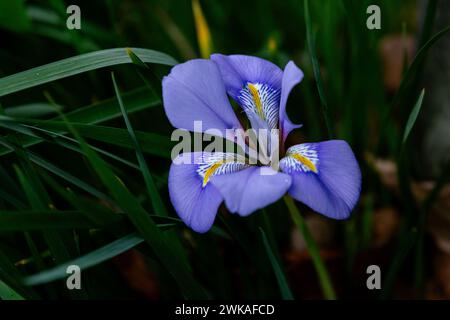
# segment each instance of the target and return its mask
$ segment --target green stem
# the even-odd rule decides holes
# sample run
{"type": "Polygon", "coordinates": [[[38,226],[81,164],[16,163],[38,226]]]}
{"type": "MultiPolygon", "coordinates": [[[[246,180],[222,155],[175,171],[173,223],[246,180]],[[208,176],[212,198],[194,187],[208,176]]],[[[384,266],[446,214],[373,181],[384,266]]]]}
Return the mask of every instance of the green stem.
{"type": "Polygon", "coordinates": [[[311,234],[305,221],[300,212],[296,206],[292,198],[288,196],[284,196],[284,200],[293,220],[298,228],[300,233],[303,235],[308,251],[311,256],[315,268],[319,278],[320,284],[324,294],[325,298],[329,300],[335,300],[336,296],[330,277],[326,268],[320,255],[319,249],[311,234]]]}

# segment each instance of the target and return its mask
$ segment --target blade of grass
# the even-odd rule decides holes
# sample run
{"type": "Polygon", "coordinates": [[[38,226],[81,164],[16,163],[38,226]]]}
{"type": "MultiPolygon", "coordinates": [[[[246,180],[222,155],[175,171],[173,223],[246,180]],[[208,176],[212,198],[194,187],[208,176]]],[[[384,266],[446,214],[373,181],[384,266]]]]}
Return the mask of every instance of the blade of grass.
{"type": "Polygon", "coordinates": [[[423,20],[423,24],[421,28],[419,43],[419,47],[423,46],[429,39],[432,33],[436,12],[438,0],[428,0],[427,2],[427,6],[426,10],[425,19],[423,20]]]}
{"type": "Polygon", "coordinates": [[[320,255],[320,251],[309,230],[306,223],[291,197],[285,195],[284,200],[294,222],[299,230],[300,234],[302,234],[309,252],[313,261],[314,266],[318,275],[321,287],[323,292],[326,299],[332,300],[336,299],[336,297],[330,277],[323,261],[320,255]]]}
{"type": "Polygon", "coordinates": [[[123,217],[115,210],[110,208],[112,202],[99,202],[88,199],[74,193],[71,189],[62,187],[53,177],[42,171],[39,171],[40,175],[47,184],[50,187],[69,204],[74,208],[83,213],[89,221],[91,221],[94,225],[101,226],[122,225],[121,221],[123,217]]]}
{"type": "Polygon", "coordinates": [[[332,139],[334,135],[331,120],[330,113],[324,89],[318,60],[315,47],[315,38],[313,33],[308,0],[304,0],[304,9],[306,28],[306,34],[309,53],[312,65],[320,100],[322,108],[322,111],[329,138],[332,139]]]}
{"type": "Polygon", "coordinates": [[[172,275],[179,285],[183,295],[188,298],[206,298],[207,294],[194,278],[191,272],[191,268],[186,261],[176,254],[176,249],[172,243],[168,241],[166,235],[160,231],[147,213],[140,204],[124,185],[112,172],[103,160],[91,149],[87,145],[83,139],[71,125],[67,121],[68,128],[80,143],[81,146],[85,153],[87,158],[97,174],[124,212],[126,212],[131,221],[142,235],[166,268],[172,275]]]}
{"type": "Polygon", "coordinates": [[[281,268],[279,261],[275,257],[273,253],[268,240],[263,229],[259,228],[262,237],[263,243],[270,261],[278,283],[281,293],[283,300],[293,300],[294,298],[288,284],[285,276],[281,268]]]}
{"type": "Polygon", "coordinates": [[[56,113],[55,107],[50,105],[46,103],[31,103],[33,104],[28,104],[17,106],[9,107],[4,109],[4,115],[12,117],[20,117],[31,118],[36,117],[47,116],[56,113]]]}
{"type": "Polygon", "coordinates": [[[0,279],[4,282],[17,293],[23,297],[27,299],[35,299],[39,297],[33,289],[29,288],[23,287],[20,280],[22,275],[19,271],[9,259],[9,257],[0,249],[0,279]]]}
{"type": "MultiPolygon", "coordinates": [[[[60,133],[48,130],[38,127],[30,125],[25,124],[21,125],[33,131],[25,133],[29,137],[36,137],[36,135],[47,142],[56,144],[63,147],[78,153],[82,153],[82,151],[79,147],[73,144],[79,144],[77,140],[60,133]],[[72,144],[67,141],[74,142],[72,144]],[[37,131],[40,134],[36,134],[37,131]]],[[[114,154],[97,147],[92,146],[90,145],[93,149],[101,154],[106,156],[130,167],[139,170],[139,167],[133,163],[114,154]]],[[[0,125],[15,131],[21,132],[23,130],[18,130],[14,127],[5,126],[5,120],[0,119],[0,125]]],[[[7,144],[3,143],[4,146],[12,150],[7,144]]],[[[14,121],[14,119],[9,119],[6,121],[14,121]]]]}
{"type": "Polygon", "coordinates": [[[133,128],[130,122],[123,103],[120,92],[115,79],[114,73],[111,73],[112,80],[118,103],[122,113],[124,121],[126,125],[133,146],[135,150],[136,155],[147,189],[148,194],[152,204],[154,211],[158,214],[163,216],[167,216],[168,214],[156,187],[146,162],[140,145],[137,139],[133,128]]]}
{"type": "MultiPolygon", "coordinates": [[[[401,192],[400,194],[402,202],[404,206],[405,213],[405,217],[400,230],[398,244],[383,285],[383,290],[381,294],[382,299],[387,299],[390,295],[397,275],[406,258],[416,243],[421,233],[417,231],[420,225],[413,226],[420,221],[413,222],[413,217],[421,217],[420,208],[416,208],[413,194],[411,188],[411,183],[408,158],[406,151],[408,146],[408,138],[419,113],[423,100],[425,91],[423,89],[409,116],[405,127],[400,150],[397,161],[398,172],[397,174],[401,192]]],[[[422,244],[418,243],[419,251],[422,244]]],[[[415,257],[421,259],[422,257],[415,257]]]]}
{"type": "MultiPolygon", "coordinates": [[[[45,188],[41,182],[30,160],[27,152],[19,146],[14,146],[14,150],[18,157],[23,170],[23,172],[16,164],[14,167],[20,183],[32,208],[36,210],[48,210],[48,208],[53,209],[54,207],[50,198],[45,188]]],[[[56,262],[61,262],[70,259],[69,246],[74,243],[70,243],[71,236],[63,233],[57,233],[51,230],[42,230],[43,236],[56,262]]]]}
{"type": "MultiPolygon", "coordinates": [[[[51,141],[45,136],[46,141],[51,142],[68,149],[82,154],[82,150],[79,147],[74,145],[75,144],[79,145],[77,140],[59,133],[28,125],[24,125],[27,127],[36,131],[42,132],[52,137],[51,141]],[[68,141],[73,142],[73,144],[68,142],[68,141]]],[[[101,154],[115,160],[132,168],[139,170],[139,167],[133,163],[110,152],[104,150],[100,148],[96,147],[90,145],[92,149],[101,154]]]]}
{"type": "MultiPolygon", "coordinates": [[[[431,38],[419,49],[414,58],[411,64],[407,70],[401,81],[400,86],[390,104],[390,107],[386,108],[381,116],[381,123],[384,124],[389,123],[390,116],[393,111],[397,105],[399,105],[407,93],[411,83],[414,81],[414,76],[419,68],[429,49],[450,30],[450,25],[437,33],[431,38]]],[[[385,130],[388,126],[384,125],[381,130],[379,139],[380,143],[383,141],[385,130]]]]}
{"type": "MultiPolygon", "coordinates": [[[[114,145],[131,149],[134,149],[133,142],[131,137],[126,129],[113,128],[113,127],[87,125],[78,123],[71,123],[80,134],[82,136],[87,138],[114,145]]],[[[152,133],[139,131],[135,131],[135,137],[143,152],[153,155],[168,158],[174,145],[174,143],[170,141],[170,138],[163,135],[152,133]]],[[[58,129],[62,128],[63,122],[52,122],[41,123],[39,127],[50,129],[58,129]]]]}
{"type": "Polygon", "coordinates": [[[5,191],[0,189],[0,199],[1,199],[6,202],[17,208],[21,208],[25,207],[25,204],[20,200],[14,196],[5,191]]]}
{"type": "MultiPolygon", "coordinates": [[[[34,163],[49,171],[58,176],[73,184],[79,188],[101,199],[110,200],[110,198],[102,192],[93,187],[89,184],[76,177],[54,165],[37,155],[32,152],[28,151],[28,155],[30,160],[34,163]]],[[[8,142],[4,139],[0,137],[0,144],[14,150],[14,148],[12,144],[8,142]]]]}
{"type": "Polygon", "coordinates": [[[174,44],[185,61],[186,60],[195,59],[197,56],[193,48],[180,27],[176,24],[168,13],[161,7],[161,6],[157,5],[153,8],[156,16],[160,22],[163,28],[162,28],[167,34],[174,44]]]}
{"type": "MultiPolygon", "coordinates": [[[[71,112],[67,113],[67,117],[70,121],[82,124],[96,124],[110,120],[121,116],[121,112],[117,107],[117,102],[116,98],[112,98],[78,109],[71,112]]],[[[154,107],[160,104],[161,102],[157,95],[153,94],[146,88],[141,88],[125,93],[122,97],[125,105],[129,114],[143,110],[147,108],[154,107]]],[[[23,147],[28,147],[43,141],[41,139],[30,137],[21,137],[20,142],[23,147]]],[[[7,148],[0,148],[0,156],[12,152],[7,148]]],[[[58,118],[53,119],[58,121],[58,118]]]]}
{"type": "MultiPolygon", "coordinates": [[[[147,190],[148,195],[155,213],[162,216],[168,216],[168,213],[159,193],[148,167],[139,142],[138,141],[136,135],[126,112],[119,89],[116,82],[114,73],[111,74],[113,85],[122,114],[130,137],[137,157],[141,172],[143,176],[147,190]]],[[[185,261],[188,261],[181,243],[178,239],[176,233],[171,233],[167,234],[168,240],[171,242],[176,254],[182,256],[185,261]]]]}
{"type": "Polygon", "coordinates": [[[0,281],[0,298],[3,300],[25,300],[25,298],[15,291],[4,282],[1,279],[0,281]]]}
{"type": "MultiPolygon", "coordinates": [[[[31,205],[34,210],[47,210],[45,203],[50,204],[50,202],[43,187],[40,183],[36,176],[29,176],[28,180],[18,166],[15,166],[15,170],[24,191],[31,205]],[[43,200],[45,199],[48,201],[43,200]]],[[[70,257],[69,253],[61,237],[56,233],[52,231],[48,230],[43,230],[43,234],[47,244],[49,247],[52,254],[57,262],[62,262],[68,260],[70,257]]],[[[30,169],[26,160],[25,160],[23,164],[27,170],[27,174],[30,175],[30,169]]]]}
{"type": "Polygon", "coordinates": [[[404,132],[403,139],[402,143],[404,144],[408,138],[411,131],[415,123],[422,106],[424,96],[425,92],[425,89],[423,89],[419,97],[408,118],[406,126],[404,132]]]}
{"type": "Polygon", "coordinates": [[[79,266],[82,271],[84,271],[89,268],[95,266],[116,256],[136,246],[145,241],[142,237],[135,233],[133,233],[112,242],[102,247],[87,254],[57,266],[51,269],[27,277],[23,279],[23,283],[27,285],[36,285],[46,283],[67,277],[66,271],[68,266],[73,265],[79,266]]]}
{"type": "MultiPolygon", "coordinates": [[[[0,79],[0,97],[9,94],[29,88],[64,78],[85,72],[109,66],[128,63],[133,63],[127,52],[127,48],[115,48],[92,52],[65,59],[38,67],[12,75],[0,79]]],[[[154,50],[135,48],[131,50],[144,62],[160,64],[172,66],[178,62],[168,55],[154,50]]]]}

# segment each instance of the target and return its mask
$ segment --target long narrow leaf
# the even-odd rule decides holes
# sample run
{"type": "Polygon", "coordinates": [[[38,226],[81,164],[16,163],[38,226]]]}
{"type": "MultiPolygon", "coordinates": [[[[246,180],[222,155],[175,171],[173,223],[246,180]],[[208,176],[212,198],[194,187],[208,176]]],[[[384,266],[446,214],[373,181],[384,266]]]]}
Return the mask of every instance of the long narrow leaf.
{"type": "Polygon", "coordinates": [[[0,298],[4,300],[26,300],[20,294],[15,291],[5,283],[1,280],[0,281],[0,298]]]}
{"type": "Polygon", "coordinates": [[[90,163],[104,184],[123,211],[127,213],[131,221],[145,239],[149,245],[178,283],[184,296],[188,298],[206,298],[207,294],[194,278],[190,266],[184,258],[176,254],[176,247],[167,239],[166,235],[159,230],[148,214],[137,200],[114,174],[102,159],[90,148],[87,145],[83,139],[71,125],[68,121],[67,124],[69,129],[79,141],[90,163]]]}
{"type": "Polygon", "coordinates": [[[283,299],[288,300],[292,300],[294,299],[285,276],[278,261],[273,253],[268,240],[263,229],[259,228],[262,237],[263,243],[270,261],[278,283],[283,299]]]}
{"type": "MultiPolygon", "coordinates": [[[[53,81],[89,71],[109,66],[128,63],[133,63],[127,52],[127,48],[116,48],[92,52],[65,59],[25,71],[9,76],[0,79],[0,97],[5,95],[53,81]]],[[[163,64],[171,66],[177,63],[173,58],[166,54],[154,50],[135,48],[131,50],[143,61],[149,63],[163,64]]]]}
{"type": "MultiPolygon", "coordinates": [[[[121,116],[121,112],[117,106],[117,102],[115,98],[111,98],[104,101],[75,110],[71,112],[67,113],[66,117],[72,122],[83,124],[95,124],[107,121],[121,116]]],[[[150,91],[146,88],[140,88],[123,94],[122,98],[129,114],[159,105],[161,102],[158,96],[150,91]]],[[[19,136],[20,144],[25,147],[31,146],[43,141],[42,139],[24,136],[19,136]]],[[[7,148],[0,147],[0,156],[10,153],[12,151],[7,148]]],[[[97,136],[97,133],[92,135],[97,136]]],[[[57,118],[53,120],[59,120],[57,118]]]]}
{"type": "Polygon", "coordinates": [[[66,271],[68,266],[73,265],[77,265],[82,271],[99,264],[116,256],[136,246],[145,241],[142,237],[136,234],[130,234],[98,249],[78,258],[57,266],[53,268],[31,276],[25,278],[23,281],[26,285],[36,285],[53,281],[67,277],[66,271]]]}
{"type": "Polygon", "coordinates": [[[405,143],[408,138],[411,131],[415,123],[419,113],[421,109],[422,104],[425,92],[425,90],[423,89],[417,101],[410,114],[408,118],[403,137],[403,143],[405,143]]]}
{"type": "Polygon", "coordinates": [[[164,216],[168,215],[165,207],[159,194],[148,167],[143,154],[142,149],[138,141],[127,114],[121,96],[120,92],[115,79],[114,73],[112,73],[112,80],[114,88],[117,98],[128,132],[130,138],[136,154],[139,164],[147,189],[152,206],[156,213],[164,216]]]}
{"type": "Polygon", "coordinates": [[[322,78],[320,71],[320,67],[315,49],[315,42],[313,33],[311,20],[309,8],[309,0],[304,0],[304,5],[306,28],[306,33],[309,52],[310,57],[312,64],[315,79],[321,103],[323,116],[326,126],[328,132],[328,136],[330,139],[333,138],[333,131],[329,109],[323,85],[322,78]]]}

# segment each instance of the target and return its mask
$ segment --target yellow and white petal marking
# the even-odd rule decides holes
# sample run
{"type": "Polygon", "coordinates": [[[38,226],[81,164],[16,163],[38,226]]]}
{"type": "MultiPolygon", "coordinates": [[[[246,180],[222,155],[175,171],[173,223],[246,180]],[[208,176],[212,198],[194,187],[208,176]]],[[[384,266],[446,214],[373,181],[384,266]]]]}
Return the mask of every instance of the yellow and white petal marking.
{"type": "Polygon", "coordinates": [[[317,174],[319,171],[319,160],[318,153],[315,146],[310,144],[299,144],[301,145],[296,145],[289,148],[286,153],[286,157],[280,161],[280,166],[282,166],[284,172],[288,173],[299,172],[312,172],[317,174]]]}
{"type": "Polygon", "coordinates": [[[239,155],[232,153],[204,153],[198,161],[198,167],[197,172],[202,178],[202,187],[206,186],[210,180],[212,176],[236,172],[251,166],[245,162],[245,158],[239,155]]]}
{"type": "Polygon", "coordinates": [[[238,98],[241,105],[249,118],[254,114],[258,115],[260,118],[268,123],[270,129],[276,129],[278,126],[279,113],[280,91],[274,89],[268,85],[260,83],[252,83],[248,82],[241,90],[238,98]]]}

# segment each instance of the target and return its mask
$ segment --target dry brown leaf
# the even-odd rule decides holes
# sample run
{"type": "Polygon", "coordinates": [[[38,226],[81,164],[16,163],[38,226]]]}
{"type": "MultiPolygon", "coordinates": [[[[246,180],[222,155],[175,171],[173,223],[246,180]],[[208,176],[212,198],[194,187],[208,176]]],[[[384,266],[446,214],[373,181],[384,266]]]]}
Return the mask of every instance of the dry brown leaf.
{"type": "Polygon", "coordinates": [[[389,91],[393,91],[397,90],[402,80],[405,52],[409,63],[413,56],[415,48],[414,40],[413,36],[409,35],[404,36],[401,34],[394,34],[382,38],[380,42],[380,54],[383,62],[384,80],[384,84],[389,91]]]}
{"type": "Polygon", "coordinates": [[[114,258],[113,261],[117,266],[122,275],[130,286],[132,288],[149,299],[159,299],[159,290],[154,276],[146,262],[142,256],[137,250],[131,249],[114,258]]]}
{"type": "Polygon", "coordinates": [[[395,234],[398,229],[399,225],[399,215],[398,211],[391,207],[386,207],[378,209],[374,212],[373,221],[373,246],[377,248],[382,247],[389,243],[395,234]]]}

